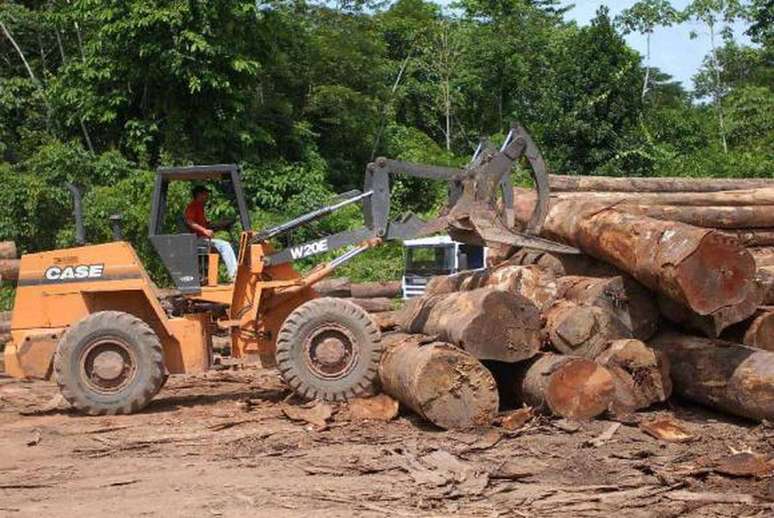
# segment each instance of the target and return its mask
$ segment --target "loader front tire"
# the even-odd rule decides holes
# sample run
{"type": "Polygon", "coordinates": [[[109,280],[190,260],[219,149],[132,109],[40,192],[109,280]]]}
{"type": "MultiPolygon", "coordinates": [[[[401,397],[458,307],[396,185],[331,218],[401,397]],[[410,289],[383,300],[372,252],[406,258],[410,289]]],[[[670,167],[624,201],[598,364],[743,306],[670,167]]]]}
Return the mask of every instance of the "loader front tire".
{"type": "Polygon", "coordinates": [[[332,401],[343,401],[368,394],[373,388],[383,348],[379,330],[370,317],[362,308],[345,300],[333,298],[319,298],[307,302],[298,307],[287,317],[278,334],[277,343],[277,362],[282,377],[295,392],[305,398],[332,401]]]}
{"type": "Polygon", "coordinates": [[[54,375],[63,397],[77,410],[90,415],[109,415],[134,413],[145,407],[159,391],[165,379],[165,371],[161,344],[156,334],[145,322],[130,314],[117,311],[102,311],[89,315],[67,330],[59,342],[54,358],[54,375]]]}

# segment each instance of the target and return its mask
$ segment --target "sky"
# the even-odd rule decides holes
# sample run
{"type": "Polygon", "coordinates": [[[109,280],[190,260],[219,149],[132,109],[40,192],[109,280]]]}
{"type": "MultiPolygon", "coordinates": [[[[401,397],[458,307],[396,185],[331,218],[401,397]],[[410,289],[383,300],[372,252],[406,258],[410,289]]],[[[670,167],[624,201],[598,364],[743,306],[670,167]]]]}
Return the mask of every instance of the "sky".
{"type": "MultiPolygon", "coordinates": [[[[700,67],[704,58],[711,49],[709,35],[703,26],[694,22],[687,22],[679,26],[656,29],[651,38],[651,64],[674,77],[688,89],[692,89],[692,77],[700,67]],[[689,39],[691,31],[695,31],[699,36],[693,40],[689,39]]],[[[608,5],[612,16],[619,14],[622,10],[634,4],[637,0],[565,0],[564,5],[576,4],[565,16],[569,19],[574,20],[580,25],[587,25],[601,5],[608,5]]],[[[637,50],[644,56],[646,51],[646,37],[636,34],[631,34],[625,37],[630,46],[637,50]]],[[[746,27],[740,22],[735,28],[736,40],[741,43],[750,44],[749,38],[743,34],[746,27]]],[[[684,9],[690,0],[673,0],[672,5],[678,9],[684,9]]]]}

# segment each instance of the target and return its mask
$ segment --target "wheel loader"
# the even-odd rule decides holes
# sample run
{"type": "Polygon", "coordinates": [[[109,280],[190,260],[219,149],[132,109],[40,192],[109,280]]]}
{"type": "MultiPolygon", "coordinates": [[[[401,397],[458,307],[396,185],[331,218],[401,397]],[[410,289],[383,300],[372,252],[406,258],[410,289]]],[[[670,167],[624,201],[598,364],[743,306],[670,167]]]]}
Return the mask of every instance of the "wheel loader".
{"type": "Polygon", "coordinates": [[[363,191],[349,193],[333,203],[278,226],[261,230],[252,229],[238,165],[217,165],[161,168],[157,171],[149,219],[149,238],[174,283],[173,291],[157,289],[132,245],[121,237],[119,218],[113,218],[114,241],[101,244],[85,244],[79,195],[75,194],[76,247],[23,255],[11,323],[11,341],[4,350],[7,374],[20,378],[55,379],[65,399],[78,410],[90,415],[134,413],[149,404],[170,374],[205,372],[213,366],[213,335],[229,336],[232,361],[246,362],[259,361],[265,367],[276,366],[285,382],[301,397],[340,401],[366,394],[374,384],[382,349],[379,329],[361,308],[343,299],[319,298],[313,285],[355,256],[387,240],[405,240],[445,229],[460,241],[539,249],[572,254],[576,250],[537,237],[547,209],[548,187],[545,164],[525,129],[515,125],[499,150],[482,142],[468,167],[461,169],[421,165],[381,158],[367,166],[363,191]],[[217,182],[223,182],[232,196],[241,225],[237,273],[232,283],[218,283],[218,258],[207,242],[186,229],[169,230],[168,221],[177,215],[167,213],[167,197],[171,182],[217,182]],[[448,182],[449,204],[442,216],[429,223],[412,215],[390,222],[390,176],[400,174],[448,182]],[[273,239],[353,203],[362,203],[364,227],[277,250],[271,245],[273,239]],[[519,158],[528,160],[539,198],[532,220],[523,233],[513,231],[511,169],[519,158]],[[294,261],[345,247],[347,251],[301,276],[293,267],[294,261]]]}

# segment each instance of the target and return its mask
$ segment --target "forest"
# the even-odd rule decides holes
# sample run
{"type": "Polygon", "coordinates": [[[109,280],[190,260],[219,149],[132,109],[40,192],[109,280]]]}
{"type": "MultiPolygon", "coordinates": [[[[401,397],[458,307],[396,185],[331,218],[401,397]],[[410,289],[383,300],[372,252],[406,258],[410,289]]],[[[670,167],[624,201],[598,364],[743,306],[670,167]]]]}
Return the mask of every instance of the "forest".
{"type": "MultiPolygon", "coordinates": [[[[110,240],[109,216],[122,213],[125,233],[160,283],[163,276],[146,237],[154,169],[166,165],[239,163],[256,228],[277,223],[324,204],[337,193],[361,187],[365,165],[377,155],[441,165],[464,165],[482,134],[501,140],[513,120],[523,123],[537,141],[553,173],[622,176],[767,177],[774,175],[774,0],[693,0],[686,10],[675,9],[667,0],[642,0],[615,17],[603,6],[587,27],[568,20],[566,4],[555,0],[459,0],[445,7],[424,0],[315,2],[299,0],[84,0],[48,1],[3,1],[0,10],[0,240],[14,240],[24,253],[69,246],[75,241],[68,181],[83,188],[87,240],[94,243],[110,240]],[[710,39],[712,48],[690,86],[678,83],[625,43],[624,35],[634,32],[656,39],[659,27],[685,23],[698,28],[696,37],[710,39]],[[739,44],[730,27],[742,20],[752,45],[739,44]]],[[[444,186],[408,178],[393,185],[393,211],[430,214],[444,204],[444,186]]],[[[388,246],[372,251],[343,272],[358,280],[395,278],[401,270],[400,247],[388,246]]],[[[295,242],[362,224],[354,207],[294,234],[295,242]]],[[[212,202],[212,219],[233,213],[226,192],[217,191],[212,202]]],[[[181,211],[189,191],[182,185],[172,193],[181,211]]]]}

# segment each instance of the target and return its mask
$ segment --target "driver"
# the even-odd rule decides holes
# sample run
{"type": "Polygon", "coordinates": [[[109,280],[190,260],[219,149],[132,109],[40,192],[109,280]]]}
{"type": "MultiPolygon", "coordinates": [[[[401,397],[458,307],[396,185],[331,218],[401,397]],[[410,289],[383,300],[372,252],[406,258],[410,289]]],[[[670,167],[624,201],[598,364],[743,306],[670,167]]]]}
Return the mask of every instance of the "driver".
{"type": "Polygon", "coordinates": [[[209,195],[209,190],[203,186],[195,186],[192,190],[192,200],[185,209],[184,216],[186,224],[198,237],[208,239],[212,245],[218,252],[222,258],[227,270],[229,281],[233,281],[236,274],[237,266],[237,261],[232,247],[230,243],[221,239],[213,238],[214,234],[212,223],[207,218],[205,212],[205,208],[209,195]]]}

